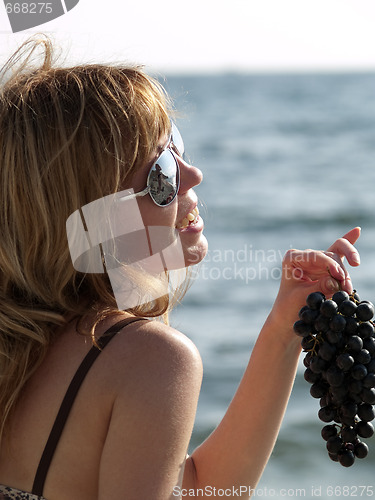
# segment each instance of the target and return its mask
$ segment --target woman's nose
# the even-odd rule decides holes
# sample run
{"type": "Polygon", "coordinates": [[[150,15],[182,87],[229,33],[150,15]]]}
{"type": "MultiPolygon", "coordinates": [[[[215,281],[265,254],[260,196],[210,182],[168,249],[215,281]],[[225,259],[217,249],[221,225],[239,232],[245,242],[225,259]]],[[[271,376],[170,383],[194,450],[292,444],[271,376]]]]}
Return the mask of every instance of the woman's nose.
{"type": "Polygon", "coordinates": [[[183,194],[193,187],[198,185],[202,182],[203,174],[201,170],[196,167],[189,164],[185,162],[182,158],[178,158],[179,165],[180,169],[180,181],[179,194],[183,194]]]}

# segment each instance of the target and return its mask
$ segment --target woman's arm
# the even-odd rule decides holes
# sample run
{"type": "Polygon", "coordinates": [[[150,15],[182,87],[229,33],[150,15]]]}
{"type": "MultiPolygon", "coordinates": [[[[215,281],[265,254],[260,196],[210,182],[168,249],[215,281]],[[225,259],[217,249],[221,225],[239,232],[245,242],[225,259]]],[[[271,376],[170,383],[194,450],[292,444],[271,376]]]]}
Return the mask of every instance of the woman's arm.
{"type": "Polygon", "coordinates": [[[207,486],[226,489],[245,487],[255,488],[274,446],[291,391],[294,379],[300,351],[300,339],[294,337],[287,345],[283,339],[285,331],[276,318],[270,315],[261,332],[254,348],[248,365],[237,391],[224,417],[217,428],[202,445],[195,450],[185,466],[184,488],[191,489],[207,486]]]}
{"type": "MultiPolygon", "coordinates": [[[[345,255],[350,265],[359,265],[358,255],[352,244],[359,238],[360,228],[355,228],[333,244],[327,252],[305,251],[290,250],[283,260],[283,275],[279,293],[272,310],[262,329],[252,353],[249,363],[237,391],[223,419],[215,430],[202,445],[197,448],[187,460],[183,486],[187,491],[208,486],[226,489],[238,488],[232,498],[238,498],[241,486],[255,488],[274,446],[294,381],[300,350],[300,339],[293,333],[292,326],[308,294],[313,291],[319,290],[328,295],[334,292],[339,282],[343,289],[351,293],[352,289],[349,277],[342,265],[342,259],[345,255]]],[[[247,498],[248,494],[244,490],[243,497],[247,498]]]]}

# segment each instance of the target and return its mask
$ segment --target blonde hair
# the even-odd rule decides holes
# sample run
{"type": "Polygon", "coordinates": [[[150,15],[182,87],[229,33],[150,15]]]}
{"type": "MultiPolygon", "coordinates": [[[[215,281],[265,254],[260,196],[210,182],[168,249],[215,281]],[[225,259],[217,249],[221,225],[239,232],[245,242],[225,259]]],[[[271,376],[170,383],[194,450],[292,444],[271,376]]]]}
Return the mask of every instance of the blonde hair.
{"type": "MultiPolygon", "coordinates": [[[[52,43],[46,38],[28,40],[3,67],[0,94],[0,399],[0,439],[4,432],[5,425],[25,383],[42,361],[58,326],[63,324],[67,315],[82,317],[89,310],[96,310],[98,319],[118,309],[106,274],[82,274],[75,270],[72,264],[66,237],[66,219],[76,210],[90,202],[117,191],[129,184],[133,174],[143,165],[155,149],[160,138],[170,127],[171,105],[162,87],[138,67],[113,65],[85,65],[68,68],[54,67],[52,43]],[[34,55],[42,49],[42,62],[35,66],[34,55]]],[[[171,305],[170,297],[163,297],[128,311],[137,316],[155,317],[165,315],[171,305]]]]}

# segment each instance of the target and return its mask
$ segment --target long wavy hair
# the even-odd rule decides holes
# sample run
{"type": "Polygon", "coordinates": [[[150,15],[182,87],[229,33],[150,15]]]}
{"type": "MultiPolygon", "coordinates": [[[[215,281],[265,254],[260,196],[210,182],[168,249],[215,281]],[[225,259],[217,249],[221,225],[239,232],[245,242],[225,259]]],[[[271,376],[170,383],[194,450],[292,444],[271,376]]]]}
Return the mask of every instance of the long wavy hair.
{"type": "MultiPolygon", "coordinates": [[[[70,214],[87,203],[116,192],[128,185],[133,175],[147,160],[155,149],[160,138],[170,127],[171,104],[164,90],[157,81],[145,75],[140,67],[131,66],[91,64],[72,67],[55,67],[52,42],[46,37],[28,40],[8,61],[1,71],[0,104],[0,383],[0,440],[6,430],[6,424],[24,385],[42,361],[57,329],[69,317],[82,317],[89,311],[97,311],[97,321],[118,310],[107,274],[84,274],[75,270],[72,264],[66,236],[66,221],[70,214]]],[[[171,297],[165,296],[128,311],[137,316],[156,317],[166,315],[171,305],[171,297]]]]}

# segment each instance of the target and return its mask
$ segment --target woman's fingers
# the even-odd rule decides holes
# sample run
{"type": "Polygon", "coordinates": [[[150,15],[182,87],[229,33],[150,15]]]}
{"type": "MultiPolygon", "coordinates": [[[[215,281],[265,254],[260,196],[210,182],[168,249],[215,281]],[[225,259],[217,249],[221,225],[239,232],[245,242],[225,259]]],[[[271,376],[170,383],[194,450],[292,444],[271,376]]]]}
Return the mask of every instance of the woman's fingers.
{"type": "Polygon", "coordinates": [[[360,236],[361,232],[361,228],[359,227],[355,227],[345,234],[342,238],[346,239],[347,240],[351,243],[353,244],[357,241],[360,236]]]}
{"type": "Polygon", "coordinates": [[[328,248],[327,252],[331,252],[336,255],[341,261],[345,257],[351,266],[358,266],[360,263],[360,257],[358,252],[354,246],[355,241],[356,242],[360,235],[361,229],[358,227],[356,227],[337,240],[328,248]]]}
{"type": "Polygon", "coordinates": [[[341,288],[351,294],[353,289],[350,277],[340,259],[336,260],[336,254],[332,253],[310,250],[301,251],[299,250],[291,250],[286,254],[284,264],[285,264],[286,276],[293,280],[314,283],[317,289],[319,289],[324,293],[333,293],[341,288]]]}
{"type": "Polygon", "coordinates": [[[315,287],[326,294],[331,294],[340,289],[352,294],[353,288],[349,274],[343,264],[344,256],[350,265],[357,267],[360,263],[359,255],[354,245],[360,235],[360,228],[356,227],[334,242],[326,252],[313,250],[298,250],[292,249],[287,252],[284,259],[284,269],[286,281],[291,280],[290,285],[294,281],[304,282],[304,286],[311,287],[315,287]]]}
{"type": "Polygon", "coordinates": [[[313,281],[322,275],[327,275],[327,273],[332,277],[339,280],[345,279],[346,276],[345,271],[342,267],[340,262],[338,262],[332,257],[334,256],[324,252],[312,250],[290,250],[286,253],[284,261],[289,271],[296,277],[300,279],[312,280],[313,281]]]}
{"type": "Polygon", "coordinates": [[[360,265],[360,257],[358,252],[353,245],[359,238],[361,231],[361,227],[356,227],[351,230],[342,237],[335,241],[329,248],[326,253],[330,255],[333,259],[339,263],[345,275],[344,279],[340,280],[340,288],[350,293],[351,293],[353,289],[350,276],[343,264],[344,257],[346,258],[349,264],[354,267],[360,265]]]}

